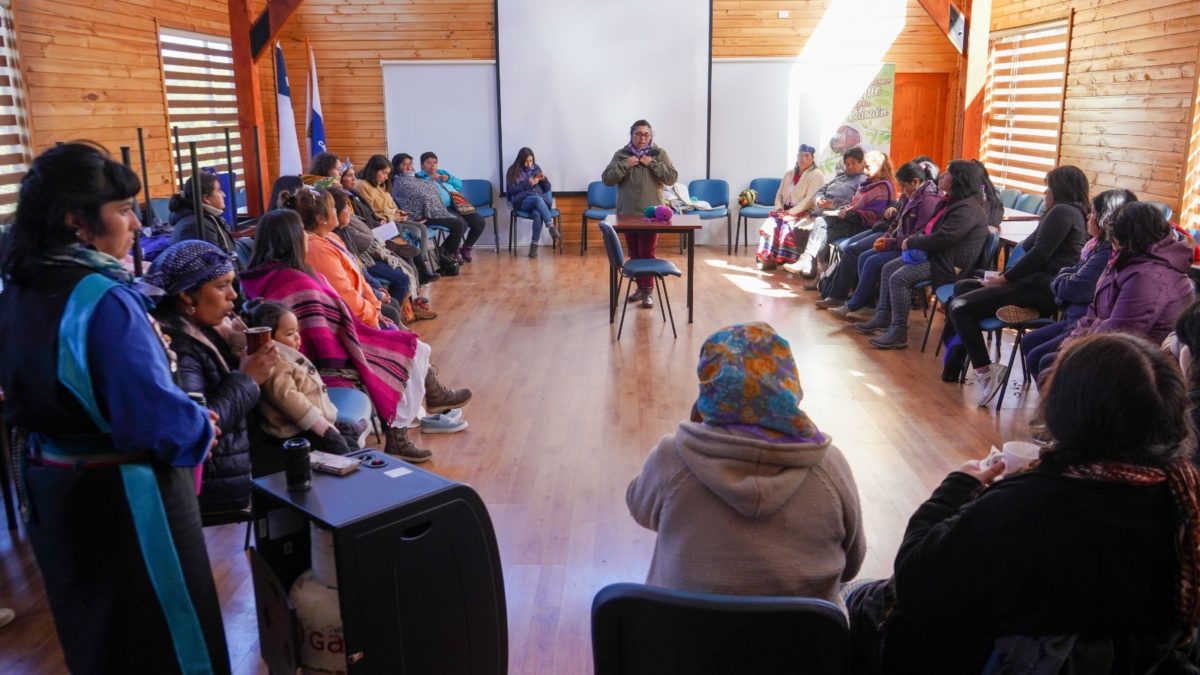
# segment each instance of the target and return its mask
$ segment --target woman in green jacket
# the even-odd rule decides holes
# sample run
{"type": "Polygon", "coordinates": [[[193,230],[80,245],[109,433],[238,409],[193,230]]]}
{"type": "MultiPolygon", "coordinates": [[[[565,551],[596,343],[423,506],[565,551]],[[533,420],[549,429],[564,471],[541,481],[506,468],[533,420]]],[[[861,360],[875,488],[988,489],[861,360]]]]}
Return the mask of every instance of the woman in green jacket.
{"type": "MultiPolygon", "coordinates": [[[[647,120],[638,120],[630,128],[630,143],[617,151],[602,175],[602,180],[605,185],[618,187],[617,214],[642,214],[646,207],[664,204],[662,186],[674,184],[678,179],[678,173],[666,151],[653,144],[653,130],[647,120]]],[[[630,259],[654,258],[658,235],[653,233],[639,233],[627,232],[626,237],[630,259]]],[[[638,278],[638,289],[626,299],[631,302],[640,300],[643,308],[653,307],[652,297],[653,281],[650,276],[638,278]]]]}

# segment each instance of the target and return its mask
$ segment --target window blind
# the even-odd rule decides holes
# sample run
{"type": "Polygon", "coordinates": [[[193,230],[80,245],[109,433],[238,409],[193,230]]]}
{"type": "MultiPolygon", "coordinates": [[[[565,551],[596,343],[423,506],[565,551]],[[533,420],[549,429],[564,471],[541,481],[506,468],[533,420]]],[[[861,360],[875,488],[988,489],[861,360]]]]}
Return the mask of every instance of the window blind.
{"type": "Polygon", "coordinates": [[[242,188],[242,147],[237,121],[237,107],[231,46],[227,38],[164,29],[160,34],[160,45],[165,81],[169,123],[172,129],[178,127],[184,179],[190,177],[190,157],[187,150],[189,141],[196,141],[199,164],[203,168],[211,168],[220,174],[228,171],[225,136],[225,129],[229,130],[234,173],[238,176],[234,190],[242,188]]]}
{"type": "Polygon", "coordinates": [[[24,103],[22,99],[10,10],[3,6],[0,10],[0,216],[7,216],[15,211],[20,181],[27,170],[29,158],[29,141],[25,123],[24,103]]]}
{"type": "Polygon", "coordinates": [[[982,141],[981,155],[992,179],[999,189],[1009,188],[1035,193],[1043,192],[1045,174],[1056,166],[1062,125],[1062,108],[1068,57],[1068,23],[1064,20],[994,36],[990,44],[988,79],[985,96],[985,135],[982,141]]]}

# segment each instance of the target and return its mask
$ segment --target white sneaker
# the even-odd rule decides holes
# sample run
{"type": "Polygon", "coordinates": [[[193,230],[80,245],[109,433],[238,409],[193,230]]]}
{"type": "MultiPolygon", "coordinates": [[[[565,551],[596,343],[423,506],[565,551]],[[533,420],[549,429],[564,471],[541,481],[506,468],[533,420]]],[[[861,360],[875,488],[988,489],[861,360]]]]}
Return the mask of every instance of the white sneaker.
{"type": "Polygon", "coordinates": [[[1007,366],[992,364],[986,374],[977,375],[976,380],[978,399],[977,406],[984,407],[995,396],[1007,379],[1009,370],[1007,366]]]}
{"type": "Polygon", "coordinates": [[[812,258],[802,254],[801,256],[797,261],[783,265],[783,269],[796,274],[802,274],[807,275],[812,273],[812,258]]]}
{"type": "Polygon", "coordinates": [[[443,413],[422,418],[420,425],[421,432],[427,434],[447,434],[460,432],[468,427],[468,422],[460,417],[456,418],[451,418],[443,413]]]}

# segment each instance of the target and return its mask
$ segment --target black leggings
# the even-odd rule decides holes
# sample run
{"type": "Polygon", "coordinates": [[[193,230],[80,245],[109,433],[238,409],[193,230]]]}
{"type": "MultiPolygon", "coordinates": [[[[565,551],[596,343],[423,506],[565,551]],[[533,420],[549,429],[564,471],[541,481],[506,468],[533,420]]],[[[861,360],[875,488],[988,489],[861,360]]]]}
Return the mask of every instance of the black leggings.
{"type": "Polygon", "coordinates": [[[428,226],[440,226],[448,229],[449,231],[442,244],[442,251],[449,255],[456,253],[463,242],[463,236],[466,229],[466,224],[463,219],[451,213],[448,217],[440,218],[429,218],[424,222],[428,226]]]}
{"type": "Polygon", "coordinates": [[[984,287],[979,279],[968,279],[955,283],[955,296],[948,306],[949,322],[946,339],[955,333],[959,336],[967,351],[973,366],[978,369],[989,366],[991,362],[979,321],[995,315],[997,309],[1003,306],[1010,305],[1034,309],[1047,315],[1056,311],[1055,299],[1048,286],[1011,282],[984,287]]]}
{"type": "Polygon", "coordinates": [[[464,246],[474,246],[485,230],[486,222],[484,218],[477,213],[472,213],[468,214],[458,214],[465,222],[467,230],[464,246]]]}

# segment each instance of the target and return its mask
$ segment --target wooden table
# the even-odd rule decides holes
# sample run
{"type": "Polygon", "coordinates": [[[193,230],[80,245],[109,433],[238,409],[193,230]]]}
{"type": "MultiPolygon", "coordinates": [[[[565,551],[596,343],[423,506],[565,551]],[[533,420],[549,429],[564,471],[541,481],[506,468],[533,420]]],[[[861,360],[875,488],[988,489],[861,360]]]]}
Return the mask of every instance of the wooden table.
{"type": "MultiPolygon", "coordinates": [[[[603,222],[612,225],[617,233],[634,232],[665,234],[679,234],[684,237],[687,253],[686,289],[688,312],[688,323],[693,323],[694,233],[702,227],[700,217],[696,215],[675,215],[670,222],[647,221],[641,215],[608,215],[603,222]]],[[[616,277],[610,273],[610,324],[615,314],[617,299],[616,295],[619,288],[616,277]]]]}

